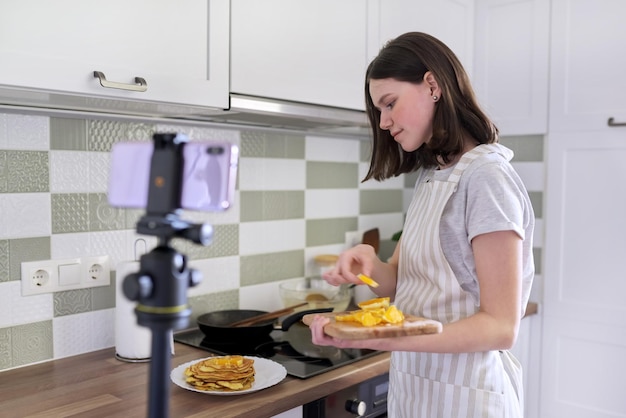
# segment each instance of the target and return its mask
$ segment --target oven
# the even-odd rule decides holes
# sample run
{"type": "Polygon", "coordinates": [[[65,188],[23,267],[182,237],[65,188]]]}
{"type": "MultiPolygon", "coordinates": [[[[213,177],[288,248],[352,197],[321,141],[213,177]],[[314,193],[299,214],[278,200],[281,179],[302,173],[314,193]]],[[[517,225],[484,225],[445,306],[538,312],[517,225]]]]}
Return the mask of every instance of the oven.
{"type": "Polygon", "coordinates": [[[378,418],[387,417],[387,398],[389,382],[389,375],[386,373],[335,393],[329,396],[304,405],[303,408],[303,418],[346,418],[350,417],[371,418],[378,418]]]}

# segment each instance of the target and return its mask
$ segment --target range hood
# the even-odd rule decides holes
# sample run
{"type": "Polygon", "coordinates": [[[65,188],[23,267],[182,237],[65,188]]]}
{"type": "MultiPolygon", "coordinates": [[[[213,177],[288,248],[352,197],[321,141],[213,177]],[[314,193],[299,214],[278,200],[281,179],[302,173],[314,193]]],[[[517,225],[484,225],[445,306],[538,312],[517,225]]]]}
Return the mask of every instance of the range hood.
{"type": "Polygon", "coordinates": [[[184,118],[194,117],[207,121],[262,128],[283,129],[321,135],[353,136],[367,138],[370,134],[369,122],[364,111],[317,105],[235,94],[230,94],[230,108],[220,113],[188,115],[184,118]]]}
{"type": "Polygon", "coordinates": [[[316,135],[368,139],[371,135],[368,121],[364,111],[355,110],[235,94],[230,93],[230,109],[212,108],[197,106],[104,98],[97,98],[53,92],[42,92],[0,87],[0,111],[33,113],[54,116],[115,119],[143,121],[150,123],[183,123],[187,124],[202,123],[218,124],[226,128],[240,128],[277,129],[316,135]]]}

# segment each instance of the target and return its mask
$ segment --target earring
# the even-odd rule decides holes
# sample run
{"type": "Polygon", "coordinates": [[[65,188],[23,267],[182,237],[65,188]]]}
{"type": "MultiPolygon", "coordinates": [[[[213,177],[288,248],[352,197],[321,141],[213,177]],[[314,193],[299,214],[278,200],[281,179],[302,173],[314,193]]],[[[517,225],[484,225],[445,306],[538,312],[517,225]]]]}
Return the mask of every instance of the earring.
{"type": "Polygon", "coordinates": [[[434,95],[436,96],[432,96],[433,100],[436,101],[438,100],[438,96],[434,95]]]}

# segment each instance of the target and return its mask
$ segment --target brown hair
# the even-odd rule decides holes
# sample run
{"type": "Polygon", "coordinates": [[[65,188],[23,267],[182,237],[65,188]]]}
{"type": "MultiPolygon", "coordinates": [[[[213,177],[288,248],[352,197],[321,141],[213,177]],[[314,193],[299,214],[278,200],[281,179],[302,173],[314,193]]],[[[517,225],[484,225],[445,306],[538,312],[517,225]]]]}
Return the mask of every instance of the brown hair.
{"type": "Polygon", "coordinates": [[[468,136],[480,143],[493,143],[498,141],[498,130],[479,106],[468,77],[462,65],[454,53],[442,42],[428,34],[417,32],[411,32],[402,35],[388,42],[367,68],[365,86],[366,108],[373,135],[371,162],[369,170],[363,181],[370,179],[382,180],[414,171],[421,167],[432,167],[438,165],[438,159],[446,163],[451,161],[454,156],[460,154],[464,147],[464,137],[468,136]],[[441,90],[441,98],[437,103],[434,115],[432,137],[425,145],[412,152],[406,152],[395,141],[389,131],[380,129],[380,111],[375,108],[369,93],[370,80],[391,78],[396,80],[419,84],[423,82],[426,71],[432,73],[441,90]]]}

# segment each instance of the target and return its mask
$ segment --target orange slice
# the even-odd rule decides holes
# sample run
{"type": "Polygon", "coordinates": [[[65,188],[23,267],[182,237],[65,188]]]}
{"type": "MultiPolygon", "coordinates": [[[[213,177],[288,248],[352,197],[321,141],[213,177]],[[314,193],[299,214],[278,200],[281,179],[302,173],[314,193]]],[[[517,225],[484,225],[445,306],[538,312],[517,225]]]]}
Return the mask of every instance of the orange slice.
{"type": "Polygon", "coordinates": [[[371,278],[365,275],[361,274],[360,273],[357,277],[363,282],[369,286],[373,287],[375,288],[379,286],[379,284],[371,278]]]}
{"type": "Polygon", "coordinates": [[[358,303],[358,307],[364,310],[372,310],[380,308],[387,309],[390,305],[390,297],[383,297],[381,298],[376,298],[365,301],[358,303]]]}

